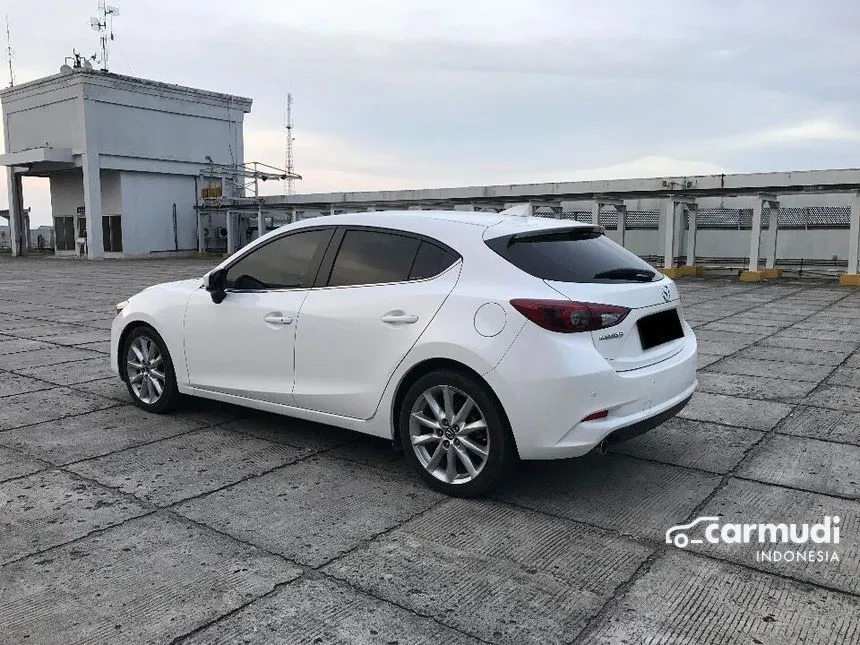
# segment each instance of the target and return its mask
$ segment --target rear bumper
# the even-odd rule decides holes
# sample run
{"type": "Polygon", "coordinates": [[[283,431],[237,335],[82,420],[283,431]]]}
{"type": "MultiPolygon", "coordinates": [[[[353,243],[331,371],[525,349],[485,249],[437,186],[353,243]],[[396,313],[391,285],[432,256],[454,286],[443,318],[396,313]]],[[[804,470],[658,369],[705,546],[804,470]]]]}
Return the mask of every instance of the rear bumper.
{"type": "Polygon", "coordinates": [[[653,429],[675,416],[685,407],[692,397],[692,395],[662,412],[654,416],[632,424],[632,425],[621,428],[610,433],[605,439],[609,444],[617,444],[632,439],[653,429]]]}
{"type": "Polygon", "coordinates": [[[680,351],[659,363],[635,370],[616,372],[596,350],[590,338],[575,334],[548,334],[534,326],[527,326],[497,368],[484,376],[499,397],[508,416],[520,456],[523,460],[557,459],[585,455],[603,441],[623,441],[654,428],[678,413],[687,403],[698,385],[696,377],[697,345],[692,329],[685,324],[685,339],[680,351]],[[606,417],[583,422],[589,415],[607,410],[606,417]]]}

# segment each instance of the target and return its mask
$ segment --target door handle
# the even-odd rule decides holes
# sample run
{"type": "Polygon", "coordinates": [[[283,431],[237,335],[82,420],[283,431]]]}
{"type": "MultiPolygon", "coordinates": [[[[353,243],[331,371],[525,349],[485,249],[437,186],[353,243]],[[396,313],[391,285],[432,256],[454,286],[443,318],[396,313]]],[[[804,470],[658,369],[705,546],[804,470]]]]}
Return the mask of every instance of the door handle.
{"type": "Polygon", "coordinates": [[[279,314],[270,314],[264,317],[264,322],[275,325],[288,325],[293,322],[293,318],[288,316],[284,316],[279,314]]]}
{"type": "Polygon", "coordinates": [[[381,321],[385,323],[398,324],[412,324],[418,321],[418,315],[400,314],[386,314],[381,317],[381,321]]]}

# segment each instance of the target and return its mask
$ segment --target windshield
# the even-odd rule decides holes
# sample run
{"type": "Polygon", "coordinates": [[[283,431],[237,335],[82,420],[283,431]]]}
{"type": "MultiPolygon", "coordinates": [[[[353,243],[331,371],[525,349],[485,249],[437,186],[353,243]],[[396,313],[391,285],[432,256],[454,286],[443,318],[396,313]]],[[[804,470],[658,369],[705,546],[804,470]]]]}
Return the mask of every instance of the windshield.
{"type": "Polygon", "coordinates": [[[614,283],[623,282],[648,282],[661,280],[664,276],[640,258],[609,239],[598,229],[583,227],[568,229],[510,235],[492,239],[486,242],[490,248],[520,269],[538,278],[554,281],[587,283],[602,282],[614,283]]]}

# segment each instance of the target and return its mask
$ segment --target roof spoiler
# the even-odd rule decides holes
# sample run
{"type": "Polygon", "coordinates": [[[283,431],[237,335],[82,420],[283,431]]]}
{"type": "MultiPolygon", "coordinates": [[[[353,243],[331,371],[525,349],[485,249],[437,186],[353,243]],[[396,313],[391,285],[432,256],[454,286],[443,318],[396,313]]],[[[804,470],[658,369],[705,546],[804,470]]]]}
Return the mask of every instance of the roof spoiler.
{"type": "Polygon", "coordinates": [[[548,238],[561,235],[567,235],[575,233],[583,235],[605,235],[605,229],[603,226],[589,225],[578,225],[580,226],[548,229],[539,229],[530,231],[513,233],[508,237],[507,246],[510,246],[515,243],[532,239],[548,238]]]}

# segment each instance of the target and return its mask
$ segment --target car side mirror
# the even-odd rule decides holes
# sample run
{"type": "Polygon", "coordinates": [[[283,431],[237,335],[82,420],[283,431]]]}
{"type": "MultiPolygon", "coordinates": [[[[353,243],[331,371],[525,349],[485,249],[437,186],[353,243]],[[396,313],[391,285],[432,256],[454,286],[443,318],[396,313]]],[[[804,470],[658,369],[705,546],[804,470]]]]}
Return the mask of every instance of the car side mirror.
{"type": "Polygon", "coordinates": [[[204,278],[204,288],[209,292],[213,302],[218,305],[226,298],[227,270],[222,268],[213,271],[207,274],[204,278]]]}

